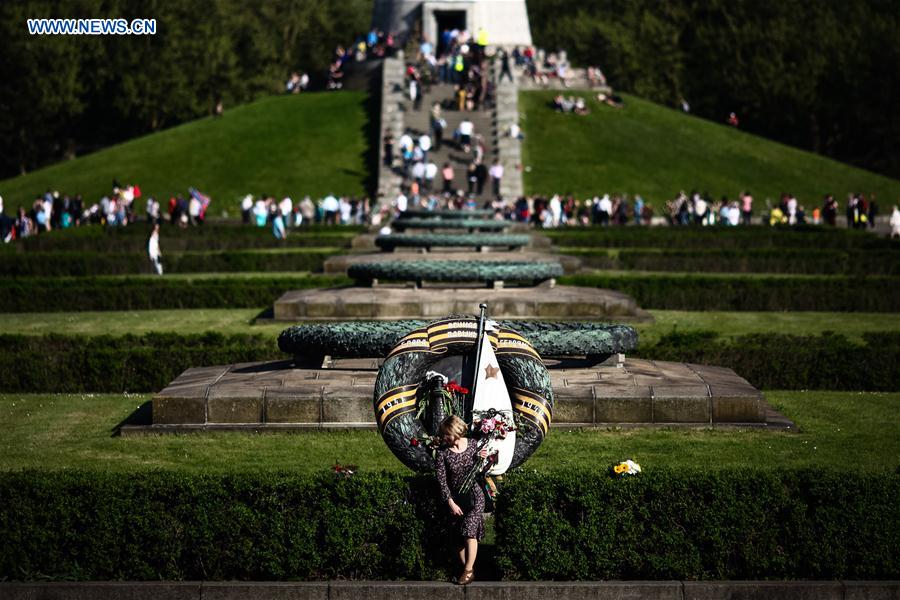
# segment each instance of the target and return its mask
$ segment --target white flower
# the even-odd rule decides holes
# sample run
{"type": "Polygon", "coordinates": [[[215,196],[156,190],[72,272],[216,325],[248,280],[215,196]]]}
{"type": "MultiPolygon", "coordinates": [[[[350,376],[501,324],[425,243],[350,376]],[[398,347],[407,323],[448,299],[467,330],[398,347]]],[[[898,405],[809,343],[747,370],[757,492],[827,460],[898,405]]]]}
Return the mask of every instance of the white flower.
{"type": "Polygon", "coordinates": [[[437,378],[441,380],[441,384],[444,385],[448,383],[448,378],[444,375],[438,372],[434,371],[427,371],[425,375],[425,381],[430,381],[433,379],[437,378]]]}

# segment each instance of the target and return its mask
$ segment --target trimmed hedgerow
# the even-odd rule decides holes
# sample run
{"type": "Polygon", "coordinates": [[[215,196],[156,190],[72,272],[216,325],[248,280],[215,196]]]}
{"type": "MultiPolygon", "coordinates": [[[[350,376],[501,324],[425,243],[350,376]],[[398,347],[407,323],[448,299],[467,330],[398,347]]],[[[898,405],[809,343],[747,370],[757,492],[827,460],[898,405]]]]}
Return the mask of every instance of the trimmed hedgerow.
{"type": "Polygon", "coordinates": [[[123,474],[79,471],[24,471],[0,474],[0,520],[5,534],[0,537],[0,579],[129,580],[209,580],[442,579],[449,573],[454,552],[445,545],[451,540],[434,478],[406,478],[391,474],[361,474],[342,479],[328,472],[318,476],[254,473],[219,475],[202,475],[152,471],[123,474]]]}
{"type": "Polygon", "coordinates": [[[276,299],[288,290],[347,285],[352,281],[342,276],[315,275],[292,277],[243,277],[176,279],[161,277],[116,277],[8,278],[0,288],[0,312],[60,312],[202,308],[251,308],[271,306],[276,299]]]}
{"type": "MultiPolygon", "coordinates": [[[[387,473],[358,474],[346,479],[329,473],[305,477],[284,473],[187,474],[157,471],[121,473],[28,470],[0,474],[0,579],[125,580],[230,580],[443,579],[454,566],[453,535],[433,477],[405,477],[387,473]]],[[[900,569],[900,475],[812,469],[654,470],[645,465],[643,476],[612,481],[601,468],[557,471],[543,474],[515,471],[506,476],[495,512],[496,558],[502,577],[515,580],[682,579],[897,579],[900,569]]]]}
{"type": "MultiPolygon", "coordinates": [[[[9,392],[153,392],[161,390],[184,370],[190,367],[281,359],[288,360],[289,356],[278,351],[275,340],[264,336],[210,333],[201,335],[159,334],[152,333],[140,336],[100,337],[0,335],[0,389],[9,392]]],[[[855,343],[840,335],[804,336],[757,334],[741,336],[729,341],[719,338],[713,333],[701,331],[666,335],[653,345],[639,348],[633,355],[642,358],[724,366],[733,369],[759,389],[815,389],[869,391],[900,391],[896,375],[900,370],[900,333],[869,333],[864,335],[865,343],[855,343]]]]}
{"type": "Polygon", "coordinates": [[[643,348],[639,346],[635,356],[649,359],[715,365],[729,367],[756,387],[762,389],[802,389],[876,391],[893,391],[900,388],[896,375],[900,370],[900,332],[863,333],[864,343],[854,343],[844,336],[827,333],[820,336],[804,336],[766,333],[742,335],[730,340],[721,339],[715,332],[694,331],[683,333],[673,333],[662,337],[656,344],[643,348]]]}
{"type": "MultiPolygon", "coordinates": [[[[306,248],[275,251],[241,251],[164,253],[162,261],[166,273],[306,271],[321,271],[323,263],[327,258],[340,252],[338,248],[306,248]]],[[[151,264],[145,255],[140,253],[49,252],[34,253],[0,253],[0,274],[11,276],[65,276],[126,275],[152,272],[151,264]]]]}
{"type": "Polygon", "coordinates": [[[666,249],[690,248],[705,249],[729,249],[742,250],[756,248],[840,249],[881,250],[897,249],[900,245],[896,242],[869,232],[816,226],[783,228],[754,226],[737,228],[683,227],[597,227],[543,230],[542,234],[547,236],[559,247],[655,248],[666,249]]]}
{"type": "Polygon", "coordinates": [[[849,277],[845,276],[783,277],[757,275],[731,276],[707,274],[635,274],[589,273],[563,276],[558,279],[559,284],[615,289],[633,296],[640,306],[647,309],[682,310],[757,311],[814,311],[893,312],[900,311],[900,277],[849,277]]]}
{"type": "MultiPolygon", "coordinates": [[[[796,310],[809,311],[900,312],[900,278],[882,277],[857,278],[840,276],[792,277],[701,275],[623,274],[595,273],[563,276],[558,279],[559,284],[615,289],[633,296],[642,308],[676,310],[774,311],[796,310]]],[[[122,310],[188,308],[236,308],[269,306],[284,292],[295,289],[349,285],[353,281],[343,276],[318,275],[310,277],[242,277],[181,279],[134,277],[7,278],[0,288],[0,312],[51,312],[93,310],[122,310]]]]}
{"type": "Polygon", "coordinates": [[[495,516],[497,562],[505,578],[517,580],[620,580],[835,579],[896,579],[900,572],[900,475],[861,473],[849,466],[843,473],[817,470],[711,470],[700,467],[694,471],[648,470],[639,477],[613,481],[601,469],[512,474],[506,478],[495,516]]]}
{"type": "Polygon", "coordinates": [[[143,335],[81,337],[58,335],[32,336],[0,335],[0,389],[9,392],[149,392],[161,390],[186,369],[191,367],[286,358],[278,351],[274,339],[255,335],[210,333],[198,335],[184,335],[173,333],[151,333],[143,335]]]}
{"type": "MultiPolygon", "coordinates": [[[[181,228],[164,225],[160,231],[160,242],[163,252],[212,251],[264,248],[305,247],[349,247],[353,237],[366,229],[361,226],[329,226],[315,225],[289,230],[286,240],[275,240],[270,228],[261,228],[233,223],[215,223],[209,222],[200,227],[181,228]]],[[[127,227],[112,227],[90,226],[55,231],[22,239],[2,247],[0,251],[21,252],[133,252],[142,254],[146,252],[149,230],[145,223],[127,227]]]]}
{"type": "Polygon", "coordinates": [[[867,251],[828,249],[722,249],[613,249],[571,248],[563,250],[567,254],[578,256],[584,266],[602,269],[625,269],[647,271],[714,272],[741,273],[789,273],[819,275],[823,274],[900,275],[900,252],[890,251],[867,251]]]}

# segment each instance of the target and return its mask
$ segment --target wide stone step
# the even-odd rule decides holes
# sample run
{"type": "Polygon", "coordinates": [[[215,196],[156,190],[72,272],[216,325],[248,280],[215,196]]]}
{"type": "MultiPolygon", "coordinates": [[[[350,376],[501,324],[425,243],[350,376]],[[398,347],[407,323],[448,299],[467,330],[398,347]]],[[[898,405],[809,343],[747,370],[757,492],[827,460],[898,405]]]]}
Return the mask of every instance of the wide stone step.
{"type": "MultiPolygon", "coordinates": [[[[229,425],[295,425],[299,428],[336,427],[375,427],[373,407],[373,389],[380,358],[329,361],[328,368],[308,369],[295,368],[290,361],[250,363],[188,369],[153,398],[153,426],[176,431],[178,426],[229,425]]],[[[789,422],[767,405],[761,393],[729,368],[626,358],[620,362],[572,369],[563,363],[549,363],[554,396],[553,427],[609,426],[621,424],[669,424],[712,425],[721,424],[784,425],[789,422]]]]}

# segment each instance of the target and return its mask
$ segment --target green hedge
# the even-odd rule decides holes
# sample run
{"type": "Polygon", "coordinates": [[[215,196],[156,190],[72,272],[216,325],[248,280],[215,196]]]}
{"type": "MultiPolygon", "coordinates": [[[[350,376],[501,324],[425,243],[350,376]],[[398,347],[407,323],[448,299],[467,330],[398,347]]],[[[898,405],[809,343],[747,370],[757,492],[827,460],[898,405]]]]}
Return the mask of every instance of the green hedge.
{"type": "Polygon", "coordinates": [[[528,580],[581,580],[872,579],[896,579],[900,572],[900,475],[856,472],[853,465],[843,465],[840,473],[815,470],[772,471],[768,470],[715,471],[702,464],[694,471],[654,471],[647,464],[641,477],[612,481],[598,464],[591,470],[507,476],[495,518],[497,560],[505,578],[528,580]]]}
{"type": "Polygon", "coordinates": [[[808,274],[900,275],[900,252],[891,250],[871,251],[828,249],[752,249],[619,249],[563,248],[565,254],[578,256],[584,266],[600,269],[612,269],[650,271],[711,272],[740,273],[785,273],[808,274]]]}
{"type": "Polygon", "coordinates": [[[208,333],[199,335],[161,334],[152,333],[143,335],[81,337],[58,335],[34,336],[0,335],[0,389],[9,392],[45,391],[50,392],[152,392],[161,390],[186,369],[192,367],[287,358],[277,350],[274,339],[253,335],[208,333]]]}
{"type": "Polygon", "coordinates": [[[820,227],[779,228],[754,226],[737,228],[701,227],[598,227],[544,230],[540,233],[549,237],[555,245],[562,247],[606,247],[611,248],[646,247],[665,249],[689,248],[706,249],[794,248],[811,250],[822,249],[844,249],[887,250],[900,248],[900,243],[865,231],[820,227]]]}
{"type": "MultiPolygon", "coordinates": [[[[216,333],[189,335],[152,333],[139,336],[106,336],[90,337],[55,335],[40,336],[0,335],[0,389],[9,392],[157,392],[187,368],[241,362],[290,359],[288,355],[279,351],[275,339],[254,335],[224,335],[216,333]]],[[[840,335],[802,336],[759,334],[740,336],[732,340],[719,339],[716,334],[702,331],[670,334],[630,355],[648,359],[728,366],[759,389],[814,389],[868,391],[898,391],[900,387],[896,375],[900,370],[900,333],[864,334],[864,343],[855,343],[840,335]]]]}
{"type": "Polygon", "coordinates": [[[823,276],[813,277],[785,277],[754,275],[734,276],[707,274],[635,274],[590,273],[564,276],[558,279],[558,284],[615,289],[633,296],[641,307],[647,309],[682,310],[751,311],[900,312],[900,278],[880,277],[823,276]]]}
{"type": "Polygon", "coordinates": [[[269,306],[286,291],[319,287],[330,287],[348,284],[352,281],[342,276],[315,275],[292,277],[242,277],[175,279],[164,277],[125,277],[9,278],[0,288],[0,312],[61,312],[197,308],[260,308],[269,306]]]}
{"type": "MultiPolygon", "coordinates": [[[[228,580],[443,579],[453,567],[452,539],[433,478],[376,473],[339,478],[330,473],[312,476],[252,473],[204,475],[154,471],[122,474],[80,471],[27,471],[0,473],[0,580],[228,580]]],[[[543,474],[515,471],[506,476],[495,514],[496,559],[505,580],[684,579],[897,579],[900,568],[900,475],[856,471],[851,464],[837,472],[818,470],[712,470],[700,465],[693,471],[656,470],[646,463],[644,476],[612,481],[601,466],[543,474]]]]}
{"type": "Polygon", "coordinates": [[[407,479],[391,474],[366,474],[340,480],[330,473],[312,477],[278,474],[190,475],[167,472],[115,474],[77,471],[42,472],[26,471],[0,474],[0,579],[133,580],[208,580],[437,579],[445,577],[452,550],[443,546],[447,538],[443,516],[436,517],[438,492],[433,479],[407,479]]]}
{"type": "MultiPolygon", "coordinates": [[[[233,223],[207,223],[202,226],[183,229],[166,225],[161,226],[160,243],[163,252],[213,251],[262,248],[307,247],[349,247],[353,237],[366,229],[361,226],[330,226],[314,225],[297,229],[289,229],[287,240],[275,240],[270,227],[261,228],[233,223]]],[[[126,252],[145,253],[149,234],[146,223],[132,226],[108,228],[99,226],[88,226],[64,230],[58,230],[20,240],[12,244],[3,246],[0,252],[126,252]]]]}
{"type": "MultiPolygon", "coordinates": [[[[900,312],[900,278],[831,276],[799,277],[660,274],[634,274],[624,273],[593,273],[563,276],[558,279],[559,284],[615,289],[633,296],[642,308],[672,310],[880,312],[900,312]]],[[[0,288],[0,312],[72,312],[86,310],[122,310],[188,308],[232,308],[269,306],[284,292],[293,289],[350,285],[353,281],[343,276],[312,276],[232,277],[210,278],[124,277],[8,278],[0,288]]]]}
{"type": "MultiPolygon", "coordinates": [[[[202,252],[164,253],[162,261],[165,273],[252,272],[309,271],[321,271],[324,261],[330,256],[340,253],[340,248],[305,248],[273,251],[236,250],[217,252],[202,252]]],[[[152,273],[151,264],[145,254],[135,253],[52,252],[16,254],[0,254],[0,274],[11,276],[73,276],[147,274],[152,273]]]]}
{"type": "Polygon", "coordinates": [[[684,333],[674,333],[664,336],[655,344],[645,348],[640,346],[634,356],[656,360],[717,365],[731,368],[759,389],[812,389],[825,390],[892,391],[900,389],[897,375],[900,371],[900,333],[896,332],[863,334],[864,343],[852,342],[844,336],[827,333],[820,336],[801,336],[781,334],[751,334],[724,341],[714,332],[695,331],[684,333]]]}

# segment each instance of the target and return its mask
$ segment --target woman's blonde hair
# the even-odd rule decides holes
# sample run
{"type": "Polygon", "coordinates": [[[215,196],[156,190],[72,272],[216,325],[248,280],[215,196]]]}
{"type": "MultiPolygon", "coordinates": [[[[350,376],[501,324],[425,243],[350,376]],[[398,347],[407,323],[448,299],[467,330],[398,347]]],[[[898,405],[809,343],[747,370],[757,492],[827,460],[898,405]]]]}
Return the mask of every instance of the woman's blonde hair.
{"type": "Polygon", "coordinates": [[[464,438],[468,428],[463,420],[457,416],[451,415],[443,420],[440,425],[439,430],[442,436],[450,435],[456,438],[464,438]]]}

